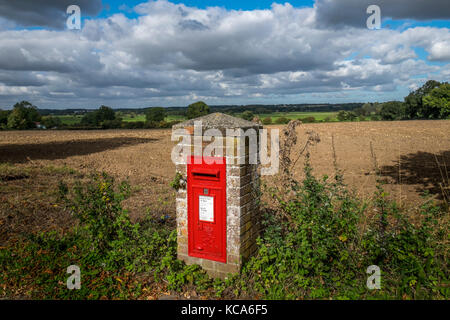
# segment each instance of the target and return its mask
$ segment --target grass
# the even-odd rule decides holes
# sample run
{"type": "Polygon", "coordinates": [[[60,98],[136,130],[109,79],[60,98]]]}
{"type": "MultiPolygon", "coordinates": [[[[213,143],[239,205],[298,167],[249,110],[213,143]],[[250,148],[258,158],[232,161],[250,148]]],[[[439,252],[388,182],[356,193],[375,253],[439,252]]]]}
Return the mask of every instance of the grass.
{"type": "Polygon", "coordinates": [[[145,115],[141,114],[138,114],[133,116],[130,114],[124,114],[122,119],[123,119],[124,122],[134,122],[141,121],[145,122],[146,120],[146,119],[145,115]]]}
{"type": "Polygon", "coordinates": [[[285,117],[289,119],[296,119],[309,117],[313,117],[317,120],[322,121],[320,120],[325,120],[328,116],[333,121],[337,121],[336,118],[337,112],[272,112],[274,113],[264,114],[257,114],[257,116],[261,119],[268,118],[266,117],[271,117],[273,123],[277,119],[281,117],[285,117]]]}
{"type": "Polygon", "coordinates": [[[80,123],[82,116],[83,115],[62,115],[58,116],[55,116],[61,120],[63,124],[68,125],[74,125],[80,123]]]}
{"type": "MultiPolygon", "coordinates": [[[[327,117],[331,119],[331,121],[337,121],[336,118],[337,112],[272,112],[274,113],[262,114],[256,114],[261,120],[267,117],[271,117],[273,122],[278,118],[283,117],[290,119],[296,119],[309,117],[313,117],[319,121],[325,120],[327,117]]],[[[138,114],[132,117],[130,114],[125,114],[123,117],[123,121],[128,122],[145,121],[145,115],[141,114],[138,114]]],[[[165,118],[165,122],[176,121],[181,121],[187,119],[183,116],[179,115],[170,115],[165,118]]],[[[241,116],[239,114],[235,116],[241,116]]]]}
{"type": "MultiPolygon", "coordinates": [[[[56,117],[60,118],[63,124],[68,125],[73,125],[78,124],[80,123],[83,116],[81,115],[61,115],[56,117]]],[[[134,115],[130,114],[124,114],[123,117],[123,121],[126,122],[136,122],[140,121],[145,122],[146,118],[144,114],[138,114],[134,115]]],[[[185,117],[178,115],[170,115],[165,118],[166,123],[167,122],[178,120],[183,120],[186,118],[185,117]]]]}
{"type": "MultiPolygon", "coordinates": [[[[328,118],[332,121],[337,121],[336,116],[338,112],[272,112],[274,113],[255,114],[261,119],[271,117],[273,123],[277,119],[281,117],[285,117],[289,119],[296,119],[310,117],[314,117],[318,121],[323,121],[328,118]]],[[[83,116],[81,115],[62,115],[56,117],[60,118],[63,124],[68,125],[74,125],[79,124],[83,116]]],[[[137,121],[145,122],[146,118],[144,114],[135,114],[127,113],[122,115],[123,122],[139,122],[137,121]]],[[[168,115],[165,119],[166,122],[177,121],[182,121],[186,119],[186,117],[179,115],[168,115]]],[[[239,117],[240,113],[235,116],[239,117]]]]}
{"type": "Polygon", "coordinates": [[[166,117],[165,121],[169,122],[172,121],[181,121],[186,120],[186,117],[179,115],[170,115],[166,117]]]}

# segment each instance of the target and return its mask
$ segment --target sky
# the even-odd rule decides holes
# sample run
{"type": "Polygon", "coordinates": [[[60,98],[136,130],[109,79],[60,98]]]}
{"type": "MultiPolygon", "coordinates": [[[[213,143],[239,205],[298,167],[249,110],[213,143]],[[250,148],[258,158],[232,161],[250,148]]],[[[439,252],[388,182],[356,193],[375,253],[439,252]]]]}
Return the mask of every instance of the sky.
{"type": "Polygon", "coordinates": [[[450,77],[450,7],[447,0],[299,0],[287,2],[266,1],[184,0],[131,1],[111,0],[0,0],[0,109],[10,109],[17,101],[26,100],[41,108],[59,109],[74,108],[98,108],[101,104],[117,108],[138,108],[154,106],[185,106],[200,99],[211,105],[230,104],[274,104],[367,102],[399,100],[428,80],[448,81],[450,77]],[[67,27],[67,6],[79,5],[81,13],[81,30],[72,30],[67,27]],[[379,6],[381,13],[381,29],[368,29],[366,21],[372,15],[366,11],[370,4],[379,6]]]}

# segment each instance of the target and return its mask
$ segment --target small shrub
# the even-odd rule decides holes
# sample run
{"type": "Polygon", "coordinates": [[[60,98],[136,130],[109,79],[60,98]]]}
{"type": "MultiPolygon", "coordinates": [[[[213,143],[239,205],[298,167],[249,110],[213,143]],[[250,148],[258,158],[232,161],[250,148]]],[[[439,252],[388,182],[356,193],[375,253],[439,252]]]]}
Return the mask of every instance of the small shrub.
{"type": "Polygon", "coordinates": [[[272,119],[271,117],[267,117],[262,120],[263,125],[271,125],[272,123],[272,119]]]}
{"type": "Polygon", "coordinates": [[[185,182],[181,173],[177,172],[174,178],[170,183],[170,185],[173,189],[178,190],[181,188],[182,188],[185,186],[185,182]]]}
{"type": "Polygon", "coordinates": [[[276,119],[275,122],[277,124],[287,124],[290,120],[288,118],[284,117],[280,117],[276,119]]]}
{"type": "Polygon", "coordinates": [[[312,123],[316,122],[316,121],[315,117],[309,116],[311,117],[299,118],[299,120],[303,123],[312,123]]]}
{"type": "Polygon", "coordinates": [[[247,111],[249,110],[242,112],[241,118],[248,121],[252,121],[254,117],[254,115],[252,111],[247,111]]]}

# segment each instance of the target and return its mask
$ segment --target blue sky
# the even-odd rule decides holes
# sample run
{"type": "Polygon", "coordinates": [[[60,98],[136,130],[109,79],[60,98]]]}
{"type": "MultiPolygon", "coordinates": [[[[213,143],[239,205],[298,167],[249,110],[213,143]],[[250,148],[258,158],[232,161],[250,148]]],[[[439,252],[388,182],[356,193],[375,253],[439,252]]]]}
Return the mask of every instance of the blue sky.
{"type": "MultiPolygon", "coordinates": [[[[212,1],[202,0],[175,0],[171,3],[180,4],[184,4],[187,6],[191,6],[203,9],[207,7],[223,7],[227,9],[242,10],[267,9],[271,7],[272,3],[277,1],[263,0],[248,0],[244,1],[230,0],[216,0],[212,1]]],[[[109,0],[103,2],[105,6],[109,6],[109,10],[104,10],[106,11],[101,14],[106,16],[108,13],[112,13],[123,12],[119,9],[123,4],[131,8],[137,5],[147,1],[137,0],[124,1],[118,0],[109,0]]],[[[312,7],[315,1],[309,0],[305,1],[295,0],[286,1],[296,7],[312,7]]],[[[277,3],[284,3],[282,0],[277,3]]]]}
{"type": "Polygon", "coordinates": [[[281,2],[276,4],[266,0],[236,1],[175,0],[169,1],[61,0],[57,6],[52,0],[29,2],[29,7],[19,6],[19,2],[0,0],[0,98],[0,108],[10,108],[16,101],[26,99],[43,108],[89,107],[93,109],[104,103],[113,107],[180,106],[202,99],[211,104],[291,103],[336,103],[399,100],[429,79],[447,81],[450,76],[450,14],[446,0],[352,0],[321,0],[281,2]],[[69,30],[65,27],[66,5],[78,3],[82,12],[82,30],[69,30]],[[367,6],[375,3],[381,7],[381,30],[370,30],[366,28],[367,6]]]}

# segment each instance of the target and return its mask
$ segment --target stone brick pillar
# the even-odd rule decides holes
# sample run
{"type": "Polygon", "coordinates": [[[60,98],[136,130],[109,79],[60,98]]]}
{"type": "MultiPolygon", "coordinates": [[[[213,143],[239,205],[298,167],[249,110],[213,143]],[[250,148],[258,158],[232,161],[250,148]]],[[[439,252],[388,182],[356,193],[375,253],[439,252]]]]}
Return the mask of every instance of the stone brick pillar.
{"type": "MultiPolygon", "coordinates": [[[[199,155],[199,149],[195,150],[194,143],[200,132],[203,136],[208,129],[218,129],[223,135],[221,142],[223,149],[223,155],[226,159],[226,244],[227,258],[225,263],[188,256],[188,228],[187,187],[182,188],[177,191],[176,201],[177,223],[178,258],[189,264],[198,264],[213,277],[225,278],[228,273],[239,273],[243,262],[256,252],[256,242],[260,229],[260,220],[259,205],[260,193],[259,160],[259,129],[263,128],[258,124],[219,113],[209,114],[209,115],[174,125],[173,130],[184,130],[184,134],[178,135],[186,142],[180,142],[179,146],[191,151],[191,155],[199,155]],[[200,120],[202,124],[202,131],[196,131],[194,127],[200,120]],[[225,136],[230,130],[234,132],[232,136],[225,136]],[[249,137],[253,132],[257,135],[253,139],[249,137]],[[249,147],[250,141],[255,148],[249,147]]],[[[187,168],[186,159],[179,159],[176,163],[176,171],[181,174],[185,182],[187,178],[187,168]]],[[[204,152],[205,148],[212,141],[203,141],[200,153],[204,152]]]]}

